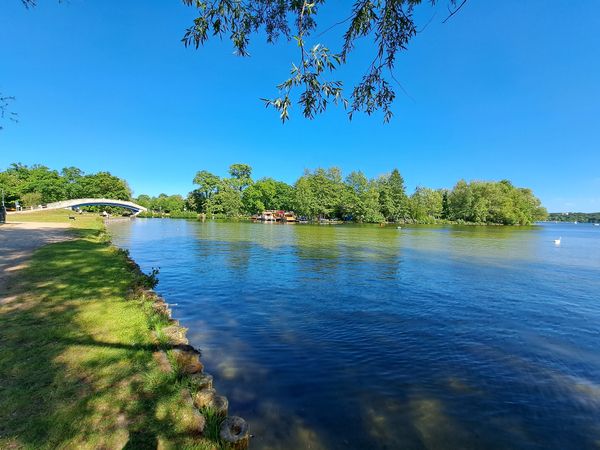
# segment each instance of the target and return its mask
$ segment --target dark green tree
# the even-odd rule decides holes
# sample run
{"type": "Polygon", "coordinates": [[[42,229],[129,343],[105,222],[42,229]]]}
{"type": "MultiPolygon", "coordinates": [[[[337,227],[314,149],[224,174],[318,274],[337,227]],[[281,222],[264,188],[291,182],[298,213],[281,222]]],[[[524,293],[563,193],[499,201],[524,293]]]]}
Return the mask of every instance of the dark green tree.
{"type": "Polygon", "coordinates": [[[245,211],[250,214],[260,213],[265,210],[289,210],[293,208],[293,196],[294,194],[293,187],[285,183],[269,178],[264,178],[255,182],[244,190],[242,197],[243,206],[245,211]]]}
{"type": "Polygon", "coordinates": [[[204,170],[197,172],[192,182],[198,186],[191,194],[191,199],[187,200],[191,203],[193,203],[197,212],[206,212],[206,204],[217,191],[221,180],[218,176],[204,170]]]}
{"type": "Polygon", "coordinates": [[[241,192],[247,187],[252,184],[251,174],[252,170],[251,166],[244,164],[236,163],[238,164],[232,164],[229,169],[229,173],[232,179],[231,185],[237,188],[241,192]]]}
{"type": "Polygon", "coordinates": [[[353,221],[360,222],[370,222],[370,223],[383,222],[384,218],[380,210],[378,185],[372,180],[369,180],[361,171],[350,173],[346,179],[346,194],[344,198],[344,210],[353,221]]]}
{"type": "Polygon", "coordinates": [[[390,175],[382,177],[378,180],[380,208],[381,212],[386,220],[394,222],[406,221],[409,217],[409,204],[405,189],[404,180],[398,169],[394,169],[390,175]]]}
{"type": "Polygon", "coordinates": [[[302,216],[306,216],[312,219],[323,218],[327,219],[339,217],[344,213],[343,202],[345,187],[340,169],[334,167],[326,170],[321,168],[316,169],[314,172],[306,171],[304,175],[296,182],[295,188],[295,198],[294,203],[296,211],[302,216]]]}

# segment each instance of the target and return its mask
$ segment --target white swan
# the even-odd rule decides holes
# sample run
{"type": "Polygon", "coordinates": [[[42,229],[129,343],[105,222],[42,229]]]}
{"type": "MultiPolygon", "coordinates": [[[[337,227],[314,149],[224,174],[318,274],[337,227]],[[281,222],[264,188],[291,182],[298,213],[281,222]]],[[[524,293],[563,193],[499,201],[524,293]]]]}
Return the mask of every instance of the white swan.
{"type": "Polygon", "coordinates": [[[560,238],[554,240],[554,244],[556,245],[560,245],[561,243],[561,241],[562,237],[558,237],[560,238]]]}

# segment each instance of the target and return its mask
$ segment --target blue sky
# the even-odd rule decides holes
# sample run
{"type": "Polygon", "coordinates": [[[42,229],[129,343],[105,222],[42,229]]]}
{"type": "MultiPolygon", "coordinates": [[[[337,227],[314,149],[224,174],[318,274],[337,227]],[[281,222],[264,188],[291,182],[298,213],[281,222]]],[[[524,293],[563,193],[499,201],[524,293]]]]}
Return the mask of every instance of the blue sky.
{"type": "MultiPolygon", "coordinates": [[[[259,39],[251,46],[252,58],[234,57],[229,42],[215,40],[198,51],[184,48],[180,40],[195,11],[178,2],[70,0],[67,4],[44,0],[33,10],[24,9],[19,0],[2,0],[0,7],[0,92],[18,98],[11,106],[20,116],[19,124],[6,123],[0,134],[0,169],[13,162],[41,163],[57,169],[74,164],[88,172],[107,170],[128,180],[135,194],[188,193],[195,172],[204,169],[224,175],[230,163],[243,162],[253,165],[255,177],[270,176],[292,183],[306,168],[338,166],[346,172],[361,169],[369,176],[378,176],[398,166],[412,192],[415,186],[450,187],[459,179],[510,179],[517,185],[531,187],[551,211],[600,211],[600,2],[593,0],[554,0],[550,8],[548,0],[469,1],[461,12],[444,25],[445,4],[434,10],[424,7],[420,22],[431,22],[398,59],[396,75],[409,95],[398,92],[392,123],[384,125],[380,117],[357,116],[350,123],[342,110],[332,110],[310,122],[293,109],[291,121],[283,126],[273,110],[266,110],[258,98],[276,96],[275,85],[285,79],[291,62],[297,60],[294,47],[286,43],[270,46],[259,39]]],[[[356,80],[366,66],[368,48],[362,45],[341,73],[348,84],[356,80]]],[[[324,28],[344,17],[348,0],[330,0],[320,20],[324,28]]],[[[327,32],[319,40],[335,48],[341,29],[327,32]]]]}

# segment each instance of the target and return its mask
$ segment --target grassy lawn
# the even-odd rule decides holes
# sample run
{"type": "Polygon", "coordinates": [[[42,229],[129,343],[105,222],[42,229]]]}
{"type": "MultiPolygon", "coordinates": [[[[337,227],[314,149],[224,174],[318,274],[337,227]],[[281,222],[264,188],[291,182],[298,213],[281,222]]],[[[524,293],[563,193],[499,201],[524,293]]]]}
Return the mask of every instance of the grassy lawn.
{"type": "MultiPolygon", "coordinates": [[[[165,319],[154,313],[149,300],[132,289],[141,278],[132,270],[125,254],[111,246],[107,241],[100,218],[94,215],[79,215],[71,223],[77,231],[73,240],[45,246],[38,250],[18,280],[17,298],[0,306],[0,448],[54,449],[59,448],[191,448],[204,449],[221,448],[217,435],[219,418],[208,418],[204,436],[191,436],[194,408],[183,400],[182,392],[189,382],[175,371],[163,372],[152,355],[162,346],[153,340],[151,330],[165,325],[165,319]]],[[[49,211],[9,217],[9,221],[68,221],[68,211],[49,211]]]]}

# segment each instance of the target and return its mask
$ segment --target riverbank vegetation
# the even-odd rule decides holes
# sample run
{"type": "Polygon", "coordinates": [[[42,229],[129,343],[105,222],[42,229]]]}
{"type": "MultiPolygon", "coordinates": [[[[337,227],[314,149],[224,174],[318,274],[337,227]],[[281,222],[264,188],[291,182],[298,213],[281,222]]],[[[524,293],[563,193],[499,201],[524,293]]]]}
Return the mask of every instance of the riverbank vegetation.
{"type": "Polygon", "coordinates": [[[30,166],[18,163],[13,163],[5,170],[0,172],[0,187],[4,190],[5,200],[8,205],[15,206],[17,201],[22,207],[35,207],[39,205],[63,200],[81,198],[109,198],[119,200],[131,200],[131,190],[126,181],[106,172],[99,172],[91,174],[85,174],[81,169],[74,167],[66,167],[59,171],[38,164],[30,166]]]}
{"type": "MultiPolygon", "coordinates": [[[[165,371],[155,357],[157,350],[168,348],[153,338],[151,332],[165,325],[166,320],[152,309],[150,301],[135,288],[147,285],[149,280],[134,270],[125,253],[111,246],[105,235],[99,217],[83,214],[73,221],[74,239],[46,246],[36,252],[27,268],[21,271],[0,306],[0,448],[32,449],[77,448],[173,448],[213,449],[222,447],[217,435],[220,418],[206,413],[207,424],[203,438],[194,431],[197,414],[184,397],[187,379],[175,371],[165,371]]],[[[68,221],[68,211],[44,211],[19,216],[19,220],[48,221],[68,221]]]]}
{"type": "Polygon", "coordinates": [[[134,201],[150,210],[142,215],[146,217],[167,217],[195,218],[199,214],[221,218],[240,218],[258,214],[265,210],[289,210],[308,220],[332,219],[368,223],[392,222],[397,223],[471,223],[517,225],[526,225],[546,218],[546,211],[530,189],[517,187],[509,181],[458,181],[454,187],[438,189],[419,186],[410,194],[406,192],[404,179],[398,169],[375,178],[368,178],[359,170],[344,176],[338,168],[307,170],[292,185],[266,176],[255,181],[252,177],[252,168],[246,164],[234,164],[229,167],[228,176],[222,177],[204,170],[198,171],[193,179],[195,187],[185,198],[180,194],[151,196],[143,194],[134,199],[126,182],[106,172],[88,175],[76,168],[66,168],[59,172],[40,166],[27,167],[20,164],[14,164],[0,174],[0,186],[6,186],[9,200],[19,199],[24,206],[65,199],[87,197],[104,197],[134,201]]]}
{"type": "Polygon", "coordinates": [[[566,213],[550,213],[547,219],[548,221],[567,222],[594,223],[600,223],[600,212],[594,213],[587,213],[570,212],[566,213]]]}
{"type": "Polygon", "coordinates": [[[230,167],[229,176],[222,178],[206,171],[199,171],[193,180],[197,187],[187,198],[188,207],[198,212],[216,216],[237,217],[259,213],[264,210],[292,210],[310,220],[335,219],[375,223],[381,222],[416,223],[456,222],[525,225],[545,218],[546,212],[530,189],[514,187],[510,181],[490,182],[480,181],[466,182],[462,179],[451,189],[434,189],[418,186],[411,195],[407,195],[403,177],[396,168],[388,174],[369,179],[361,171],[354,171],[345,177],[338,168],[307,170],[292,186],[268,177],[253,181],[251,177],[252,168],[244,164],[235,164],[230,167]]]}

